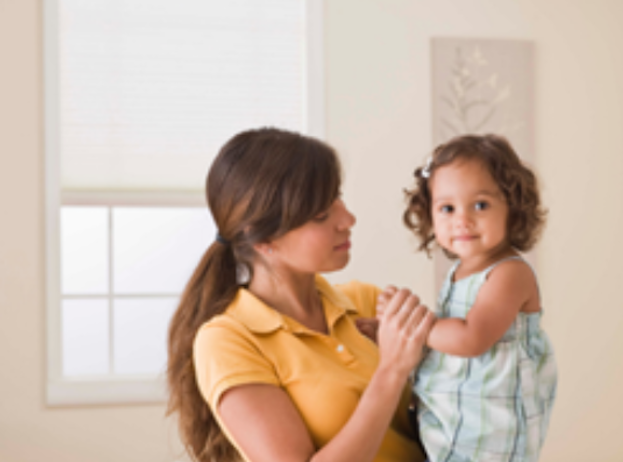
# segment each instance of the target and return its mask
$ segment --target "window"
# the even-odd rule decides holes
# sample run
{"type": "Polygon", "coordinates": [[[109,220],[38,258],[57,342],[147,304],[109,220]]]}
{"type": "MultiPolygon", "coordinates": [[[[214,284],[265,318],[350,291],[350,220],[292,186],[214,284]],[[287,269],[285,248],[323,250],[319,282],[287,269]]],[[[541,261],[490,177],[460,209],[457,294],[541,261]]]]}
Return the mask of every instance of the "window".
{"type": "Polygon", "coordinates": [[[322,137],[323,117],[321,0],[176,0],[45,0],[45,113],[48,364],[47,398],[49,405],[162,401],[165,397],[166,333],[170,316],[195,265],[214,237],[216,231],[205,205],[203,185],[209,164],[221,145],[234,134],[244,129],[261,126],[278,126],[322,137]]]}

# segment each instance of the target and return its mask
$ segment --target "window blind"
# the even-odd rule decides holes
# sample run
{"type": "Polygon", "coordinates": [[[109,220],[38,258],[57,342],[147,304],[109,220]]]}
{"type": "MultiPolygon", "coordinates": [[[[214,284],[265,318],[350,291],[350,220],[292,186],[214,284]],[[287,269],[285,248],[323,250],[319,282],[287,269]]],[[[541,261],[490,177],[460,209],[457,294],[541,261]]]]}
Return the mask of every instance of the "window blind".
{"type": "Polygon", "coordinates": [[[60,0],[59,5],[59,57],[61,190],[66,191],[197,191],[203,190],[206,171],[221,145],[234,134],[244,129],[262,126],[274,126],[306,132],[305,4],[300,0],[60,0]]]}

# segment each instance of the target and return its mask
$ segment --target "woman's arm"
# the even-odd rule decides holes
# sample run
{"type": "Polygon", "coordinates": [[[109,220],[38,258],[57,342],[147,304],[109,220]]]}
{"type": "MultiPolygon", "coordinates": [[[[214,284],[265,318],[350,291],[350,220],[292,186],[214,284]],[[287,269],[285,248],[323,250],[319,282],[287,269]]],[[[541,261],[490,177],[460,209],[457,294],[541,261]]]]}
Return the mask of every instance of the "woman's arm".
{"type": "Polygon", "coordinates": [[[333,462],[372,461],[376,455],[393,416],[409,373],[421,359],[422,350],[435,316],[419,303],[419,299],[403,289],[389,303],[383,314],[378,334],[380,358],[379,365],[353,414],[338,434],[322,448],[315,448],[303,421],[289,397],[282,389],[269,385],[244,385],[235,387],[224,393],[218,404],[219,413],[226,428],[248,458],[254,462],[306,461],[323,462],[333,462]]]}
{"type": "Polygon", "coordinates": [[[509,329],[519,312],[525,308],[529,301],[538,297],[535,278],[531,270],[525,263],[518,261],[509,261],[498,266],[490,273],[486,282],[480,290],[476,300],[465,319],[453,318],[440,319],[435,324],[428,338],[428,346],[443,353],[465,357],[473,357],[481,355],[490,349],[504,334],[509,329]]]}

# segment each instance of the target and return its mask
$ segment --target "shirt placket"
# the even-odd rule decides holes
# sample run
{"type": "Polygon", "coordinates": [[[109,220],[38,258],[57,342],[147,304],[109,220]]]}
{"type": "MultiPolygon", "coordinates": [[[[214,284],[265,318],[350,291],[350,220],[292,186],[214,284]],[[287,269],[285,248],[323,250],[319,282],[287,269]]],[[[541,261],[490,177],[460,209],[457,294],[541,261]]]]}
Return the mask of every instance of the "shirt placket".
{"type": "Polygon", "coordinates": [[[334,320],[335,322],[330,322],[328,326],[329,333],[325,334],[311,330],[301,325],[290,325],[285,328],[295,335],[312,337],[323,343],[334,355],[339,361],[346,364],[352,362],[356,359],[355,357],[345,343],[335,336],[334,324],[339,321],[339,318],[334,320]]]}

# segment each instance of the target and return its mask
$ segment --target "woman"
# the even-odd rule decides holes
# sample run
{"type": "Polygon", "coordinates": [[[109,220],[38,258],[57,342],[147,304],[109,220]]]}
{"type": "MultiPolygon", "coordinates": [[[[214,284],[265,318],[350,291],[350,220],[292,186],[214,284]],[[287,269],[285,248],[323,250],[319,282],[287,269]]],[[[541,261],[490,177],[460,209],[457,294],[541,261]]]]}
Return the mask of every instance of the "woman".
{"type": "Polygon", "coordinates": [[[378,288],[355,282],[335,288],[317,273],[341,270],[349,261],[350,231],[356,220],[340,198],[340,164],[331,148],[318,140],[275,129],[261,129],[238,134],[222,148],[207,177],[207,198],[218,232],[187,286],[170,326],[168,377],[170,392],[169,412],[178,414],[181,436],[189,453],[197,460],[225,462],[243,459],[255,462],[302,461],[420,461],[424,458],[408,432],[404,389],[409,372],[418,362],[434,317],[405,289],[389,303],[381,318],[376,345],[357,331],[356,320],[361,317],[374,317],[378,288]]]}

